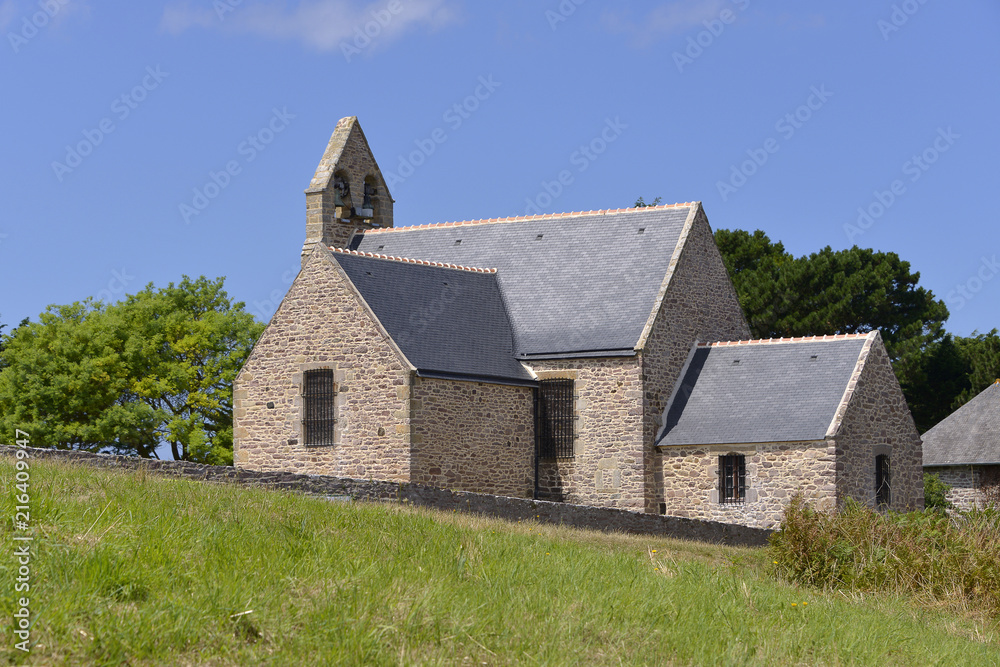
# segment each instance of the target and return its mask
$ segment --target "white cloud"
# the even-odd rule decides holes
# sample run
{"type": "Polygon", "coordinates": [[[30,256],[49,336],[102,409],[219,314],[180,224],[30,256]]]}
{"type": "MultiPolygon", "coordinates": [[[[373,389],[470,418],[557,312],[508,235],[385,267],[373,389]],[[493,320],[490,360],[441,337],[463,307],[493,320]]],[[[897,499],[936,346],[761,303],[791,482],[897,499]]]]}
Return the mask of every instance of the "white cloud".
{"type": "Polygon", "coordinates": [[[703,27],[703,21],[717,19],[721,11],[728,7],[735,9],[736,5],[725,0],[701,0],[694,2],[686,1],[672,2],[655,8],[637,22],[633,21],[630,14],[607,12],[601,17],[607,29],[614,33],[630,35],[635,46],[645,46],[661,38],[696,27],[703,27]]]}
{"type": "Polygon", "coordinates": [[[165,8],[160,27],[175,34],[193,27],[227,30],[258,35],[272,39],[294,40],[321,51],[338,49],[344,42],[351,43],[357,30],[365,31],[365,25],[375,21],[379,26],[371,45],[383,45],[399,37],[409,28],[419,26],[435,29],[457,20],[456,0],[383,0],[361,4],[351,0],[303,0],[290,9],[285,1],[271,0],[255,3],[218,0],[214,7],[226,6],[224,10],[192,8],[186,3],[176,3],[165,8]]]}

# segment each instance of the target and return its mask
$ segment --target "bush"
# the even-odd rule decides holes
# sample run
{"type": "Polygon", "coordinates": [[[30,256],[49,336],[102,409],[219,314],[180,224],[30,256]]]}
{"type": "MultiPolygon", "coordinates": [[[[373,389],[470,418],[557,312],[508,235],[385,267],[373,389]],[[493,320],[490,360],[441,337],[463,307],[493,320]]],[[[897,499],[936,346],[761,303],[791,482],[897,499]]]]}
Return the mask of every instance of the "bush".
{"type": "Polygon", "coordinates": [[[822,513],[809,508],[801,497],[795,497],[787,509],[780,529],[772,536],[769,548],[773,559],[784,574],[794,581],[824,588],[916,594],[938,600],[965,601],[993,616],[1000,616],[1000,510],[975,510],[950,516],[938,510],[882,514],[849,500],[838,513],[822,513]]]}
{"type": "Polygon", "coordinates": [[[924,505],[926,509],[945,510],[949,509],[953,506],[947,499],[947,493],[951,490],[951,486],[941,481],[937,474],[932,474],[924,473],[923,477],[924,485],[924,505]]]}

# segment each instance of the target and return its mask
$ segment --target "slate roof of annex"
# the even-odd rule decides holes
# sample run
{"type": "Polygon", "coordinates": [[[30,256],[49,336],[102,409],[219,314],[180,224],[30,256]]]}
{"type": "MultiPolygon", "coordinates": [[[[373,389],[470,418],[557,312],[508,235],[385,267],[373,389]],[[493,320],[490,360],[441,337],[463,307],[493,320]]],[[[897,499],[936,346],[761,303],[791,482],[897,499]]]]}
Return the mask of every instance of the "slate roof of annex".
{"type": "Polygon", "coordinates": [[[381,258],[335,250],[333,256],[403,353],[422,376],[439,376],[533,384],[532,376],[514,356],[512,330],[495,271],[462,267],[439,267],[397,258],[381,258]]]}
{"type": "Polygon", "coordinates": [[[807,441],[813,441],[825,438],[851,379],[868,336],[863,333],[833,337],[811,337],[803,339],[761,340],[709,344],[696,346],[681,383],[666,411],[665,425],[656,445],[662,446],[807,441]]]}
{"type": "Polygon", "coordinates": [[[642,208],[557,214],[384,229],[355,234],[348,246],[353,250],[478,267],[496,267],[498,284],[506,304],[514,333],[516,357],[525,358],[578,354],[584,356],[633,353],[651,313],[685,223],[695,203],[642,208]]]}
{"type": "Polygon", "coordinates": [[[923,466],[1000,464],[1000,379],[922,435],[923,445],[923,466]]]}

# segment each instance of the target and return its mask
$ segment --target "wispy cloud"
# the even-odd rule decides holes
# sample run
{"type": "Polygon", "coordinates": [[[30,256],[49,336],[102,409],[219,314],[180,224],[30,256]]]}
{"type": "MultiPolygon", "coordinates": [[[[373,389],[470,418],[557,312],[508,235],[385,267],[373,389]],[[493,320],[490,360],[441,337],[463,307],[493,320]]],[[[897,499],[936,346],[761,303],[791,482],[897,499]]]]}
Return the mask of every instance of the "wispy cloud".
{"type": "Polygon", "coordinates": [[[11,24],[18,13],[14,0],[4,0],[4,2],[0,3],[0,31],[5,31],[10,24],[11,24]]]}
{"type": "Polygon", "coordinates": [[[378,42],[383,45],[396,39],[408,30],[420,26],[434,30],[458,20],[457,0],[382,0],[374,2],[359,2],[352,0],[303,0],[292,6],[279,0],[266,0],[253,4],[245,1],[220,12],[216,9],[192,8],[188,2],[177,2],[167,6],[161,19],[161,28],[174,34],[196,27],[252,34],[271,39],[293,40],[320,51],[339,49],[343,42],[355,39],[358,30],[364,31],[366,25],[374,21],[378,23],[378,42]]]}
{"type": "Polygon", "coordinates": [[[631,10],[605,12],[601,18],[605,26],[612,33],[630,35],[633,45],[642,47],[668,36],[685,31],[696,26],[701,27],[703,21],[717,18],[720,12],[727,7],[735,7],[732,3],[725,0],[699,0],[694,2],[684,1],[672,2],[655,8],[638,20],[634,20],[631,10]]]}

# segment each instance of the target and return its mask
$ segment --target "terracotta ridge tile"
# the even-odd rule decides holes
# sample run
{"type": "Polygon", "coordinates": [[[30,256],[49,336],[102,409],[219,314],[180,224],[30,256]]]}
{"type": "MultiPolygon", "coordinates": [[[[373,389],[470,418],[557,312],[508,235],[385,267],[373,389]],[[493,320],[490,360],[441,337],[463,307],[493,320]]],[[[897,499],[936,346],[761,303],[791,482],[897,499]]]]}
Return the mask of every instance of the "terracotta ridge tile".
{"type": "Polygon", "coordinates": [[[489,268],[471,267],[440,262],[402,257],[392,256],[368,252],[351,250],[330,246],[329,248],[332,252],[357,256],[428,266],[467,271],[477,273],[497,273],[497,268],[489,268]]]}
{"type": "Polygon", "coordinates": [[[398,231],[405,231],[417,229],[446,228],[458,226],[500,223],[533,220],[554,219],[568,217],[581,217],[591,215],[599,215],[616,214],[635,211],[641,211],[688,207],[693,206],[695,202],[678,203],[649,206],[638,209],[633,207],[629,208],[608,209],[585,211],[540,214],[528,216],[513,216],[507,217],[436,223],[428,223],[398,227],[388,227],[365,230],[364,235],[387,233],[398,231]]]}
{"type": "Polygon", "coordinates": [[[863,339],[868,337],[872,332],[863,333],[825,335],[803,336],[799,337],[759,339],[749,339],[734,341],[721,341],[699,342],[697,347],[718,347],[752,345],[781,344],[788,343],[827,341],[855,339],[863,339]]]}

